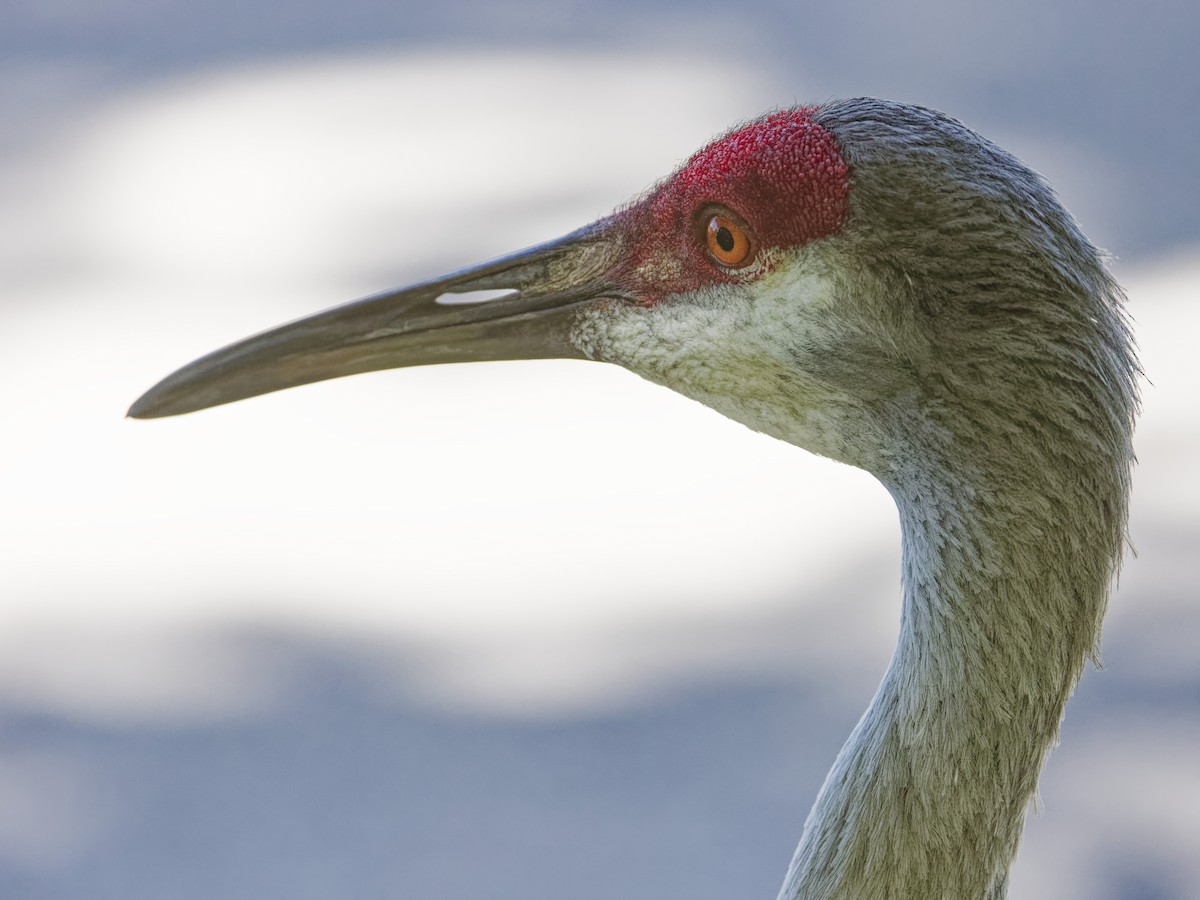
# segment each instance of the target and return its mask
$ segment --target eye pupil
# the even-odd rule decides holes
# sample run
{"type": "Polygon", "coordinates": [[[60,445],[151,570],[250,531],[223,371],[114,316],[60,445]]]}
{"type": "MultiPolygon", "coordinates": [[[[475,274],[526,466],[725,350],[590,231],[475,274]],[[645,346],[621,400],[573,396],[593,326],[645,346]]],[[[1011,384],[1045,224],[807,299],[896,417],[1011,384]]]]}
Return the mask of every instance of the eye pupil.
{"type": "Polygon", "coordinates": [[[735,243],[735,237],[727,227],[721,227],[716,231],[715,239],[721,249],[728,253],[734,249],[735,243]]]}

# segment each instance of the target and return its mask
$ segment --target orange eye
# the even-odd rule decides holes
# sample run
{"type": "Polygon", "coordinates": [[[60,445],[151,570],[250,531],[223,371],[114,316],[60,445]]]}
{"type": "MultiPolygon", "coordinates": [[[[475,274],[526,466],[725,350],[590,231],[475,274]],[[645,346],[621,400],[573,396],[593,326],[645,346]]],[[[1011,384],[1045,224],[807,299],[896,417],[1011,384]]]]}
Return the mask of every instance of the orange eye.
{"type": "Polygon", "coordinates": [[[706,240],[708,252],[721,265],[733,268],[743,266],[749,262],[753,253],[753,246],[750,234],[746,227],[726,215],[714,214],[709,217],[706,227],[706,240]]]}

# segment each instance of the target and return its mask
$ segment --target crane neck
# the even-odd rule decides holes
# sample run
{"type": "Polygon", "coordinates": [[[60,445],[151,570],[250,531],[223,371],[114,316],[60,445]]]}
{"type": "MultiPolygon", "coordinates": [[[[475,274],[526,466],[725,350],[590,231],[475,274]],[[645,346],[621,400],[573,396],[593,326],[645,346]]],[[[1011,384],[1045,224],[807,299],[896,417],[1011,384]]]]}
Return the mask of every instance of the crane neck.
{"type": "Polygon", "coordinates": [[[876,695],[838,757],[812,809],[779,900],[854,898],[996,900],[1004,896],[1007,877],[1044,759],[1054,741],[1065,704],[1096,641],[1112,573],[1112,553],[1096,565],[1097,549],[1088,538],[1110,529],[1111,510],[1073,472],[992,465],[972,471],[956,470],[931,447],[914,457],[930,462],[917,472],[899,464],[886,480],[899,508],[903,537],[903,608],[898,646],[876,695]],[[1015,473],[1037,472],[1021,481],[1015,473]]]}

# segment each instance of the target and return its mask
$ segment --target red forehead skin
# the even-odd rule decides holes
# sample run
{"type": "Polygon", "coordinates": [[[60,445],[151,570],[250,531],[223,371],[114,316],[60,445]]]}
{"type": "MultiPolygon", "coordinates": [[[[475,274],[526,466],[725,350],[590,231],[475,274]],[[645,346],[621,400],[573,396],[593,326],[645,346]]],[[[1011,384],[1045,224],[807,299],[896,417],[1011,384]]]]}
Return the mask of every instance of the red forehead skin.
{"type": "Polygon", "coordinates": [[[643,303],[653,304],[666,295],[693,290],[708,284],[742,280],[736,271],[728,272],[715,264],[705,250],[701,215],[709,205],[726,206],[742,217],[754,232],[759,251],[797,247],[812,240],[839,232],[847,214],[848,168],[833,137],[811,119],[815,109],[801,108],[773,113],[721,137],[692,156],[680,170],[620,216],[631,241],[631,260],[621,279],[643,303]]]}

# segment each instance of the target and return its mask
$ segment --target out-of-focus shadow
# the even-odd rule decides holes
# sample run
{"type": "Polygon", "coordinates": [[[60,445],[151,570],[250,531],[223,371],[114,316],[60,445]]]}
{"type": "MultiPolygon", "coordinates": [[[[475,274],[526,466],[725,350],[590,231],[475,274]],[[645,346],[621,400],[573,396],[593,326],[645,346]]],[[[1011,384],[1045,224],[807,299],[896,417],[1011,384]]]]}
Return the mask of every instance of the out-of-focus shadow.
{"type": "Polygon", "coordinates": [[[413,702],[384,687],[370,660],[339,644],[260,634],[228,637],[239,649],[288,674],[280,701],[258,715],[196,725],[87,723],[28,709],[3,711],[3,756],[10,779],[23,780],[25,822],[10,821],[0,837],[0,895],[7,897],[175,898],[480,897],[699,897],[770,896],[804,816],[804,798],[816,789],[828,759],[854,721],[853,709],[831,710],[819,697],[819,685],[771,683],[696,686],[627,712],[529,721],[457,714],[413,702]]]}
{"type": "MultiPolygon", "coordinates": [[[[337,641],[267,632],[221,636],[227,652],[253,657],[274,686],[270,705],[214,722],[88,721],[9,703],[0,716],[0,748],[7,798],[0,819],[0,895],[9,898],[326,898],[330,896],[476,898],[717,898],[773,896],[820,779],[860,710],[845,700],[846,672],[831,670],[828,677],[761,674],[675,688],[614,711],[536,718],[474,714],[412,699],[394,677],[402,646],[384,666],[378,652],[337,641]]],[[[1181,610],[1123,624],[1108,644],[1108,672],[1086,675],[1043,783],[1044,813],[1032,818],[1013,884],[1022,897],[1180,900],[1196,896],[1195,834],[1196,741],[1200,738],[1200,671],[1164,684],[1156,668],[1134,663],[1166,632],[1197,631],[1200,613],[1181,610]]],[[[864,703],[872,684],[852,675],[864,703]]]]}

